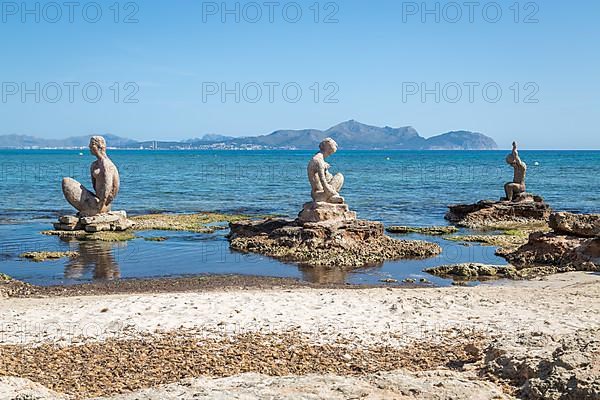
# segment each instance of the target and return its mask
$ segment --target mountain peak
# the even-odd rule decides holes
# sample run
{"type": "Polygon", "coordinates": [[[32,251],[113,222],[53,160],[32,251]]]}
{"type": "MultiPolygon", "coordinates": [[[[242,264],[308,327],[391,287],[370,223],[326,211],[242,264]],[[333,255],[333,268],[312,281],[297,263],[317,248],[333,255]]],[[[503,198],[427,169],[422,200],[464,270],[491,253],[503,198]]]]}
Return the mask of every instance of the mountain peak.
{"type": "Polygon", "coordinates": [[[338,124],[328,129],[328,130],[341,129],[356,130],[361,129],[366,127],[369,128],[376,128],[373,126],[367,125],[353,119],[347,121],[345,121],[338,124]]]}

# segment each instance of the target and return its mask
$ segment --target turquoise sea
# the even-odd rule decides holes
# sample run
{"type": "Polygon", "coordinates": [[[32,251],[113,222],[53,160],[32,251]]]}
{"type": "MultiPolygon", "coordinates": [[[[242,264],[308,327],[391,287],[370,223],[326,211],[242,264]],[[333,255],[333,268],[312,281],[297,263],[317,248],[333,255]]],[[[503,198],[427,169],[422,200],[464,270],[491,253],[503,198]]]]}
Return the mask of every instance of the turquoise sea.
{"type": "MultiPolygon", "coordinates": [[[[60,214],[72,213],[61,192],[62,176],[71,176],[90,187],[89,166],[94,158],[85,150],[0,150],[0,271],[22,280],[41,285],[81,283],[97,279],[108,279],[207,274],[243,274],[294,277],[312,281],[327,281],[359,283],[376,283],[383,278],[425,277],[441,285],[450,284],[447,280],[437,279],[420,272],[424,267],[449,263],[470,261],[504,264],[504,260],[494,256],[494,248],[474,246],[467,247],[438,238],[407,236],[440,242],[444,248],[443,255],[429,260],[391,262],[349,273],[318,271],[276,261],[256,255],[243,255],[229,251],[224,231],[209,235],[184,232],[140,232],[139,236],[166,236],[170,239],[161,243],[145,241],[141,238],[125,243],[79,243],[41,235],[60,214]],[[18,255],[25,251],[62,250],[77,250],[82,254],[78,259],[36,263],[19,260],[18,255]]],[[[213,211],[255,214],[278,214],[295,217],[304,202],[309,200],[309,187],[306,176],[306,165],[313,153],[302,151],[147,151],[113,150],[108,153],[121,171],[121,191],[112,209],[125,209],[131,215],[152,212],[180,212],[213,211]]],[[[388,225],[445,225],[443,217],[449,204],[499,198],[503,193],[503,184],[512,178],[512,169],[503,162],[507,151],[340,151],[329,159],[333,172],[342,172],[347,179],[342,194],[360,218],[380,221],[388,225]]],[[[556,210],[600,213],[600,151],[522,151],[521,155],[528,165],[528,191],[542,196],[556,210]]]]}

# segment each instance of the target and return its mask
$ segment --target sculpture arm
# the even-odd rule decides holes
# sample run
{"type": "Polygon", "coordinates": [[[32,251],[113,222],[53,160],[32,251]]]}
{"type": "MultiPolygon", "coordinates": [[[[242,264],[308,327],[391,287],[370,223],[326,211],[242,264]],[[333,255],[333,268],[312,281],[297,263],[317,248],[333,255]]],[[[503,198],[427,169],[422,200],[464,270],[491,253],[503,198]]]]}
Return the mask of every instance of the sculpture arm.
{"type": "Polygon", "coordinates": [[[91,164],[90,169],[90,173],[92,185],[92,189],[93,188],[95,192],[96,190],[96,179],[94,173],[95,166],[95,162],[91,164]]]}
{"type": "Polygon", "coordinates": [[[101,202],[106,205],[111,203],[113,195],[113,191],[114,179],[113,175],[105,172],[103,177],[104,181],[98,188],[96,195],[101,202]]]}
{"type": "Polygon", "coordinates": [[[512,153],[515,160],[518,165],[523,166],[524,166],[524,164],[522,160],[520,158],[516,142],[513,142],[513,148],[512,153]]]}

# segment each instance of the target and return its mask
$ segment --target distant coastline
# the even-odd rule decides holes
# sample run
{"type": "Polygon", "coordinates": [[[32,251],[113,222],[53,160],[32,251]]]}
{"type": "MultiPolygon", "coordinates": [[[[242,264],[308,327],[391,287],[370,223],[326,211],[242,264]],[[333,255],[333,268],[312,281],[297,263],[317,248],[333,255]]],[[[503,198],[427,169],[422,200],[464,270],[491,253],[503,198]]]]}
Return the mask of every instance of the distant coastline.
{"type": "MultiPolygon", "coordinates": [[[[104,134],[110,149],[149,150],[312,150],[317,148],[320,141],[326,137],[330,137],[337,141],[341,150],[497,150],[498,144],[490,137],[480,133],[467,131],[452,131],[428,138],[424,138],[411,126],[397,128],[371,126],[351,120],[334,126],[324,131],[314,129],[294,130],[279,130],[267,135],[240,138],[218,135],[206,135],[200,138],[177,141],[162,141],[158,140],[138,141],[109,134],[104,134]]],[[[23,135],[0,135],[0,149],[15,149],[76,150],[86,148],[90,135],[58,139],[45,139],[23,135]]]]}

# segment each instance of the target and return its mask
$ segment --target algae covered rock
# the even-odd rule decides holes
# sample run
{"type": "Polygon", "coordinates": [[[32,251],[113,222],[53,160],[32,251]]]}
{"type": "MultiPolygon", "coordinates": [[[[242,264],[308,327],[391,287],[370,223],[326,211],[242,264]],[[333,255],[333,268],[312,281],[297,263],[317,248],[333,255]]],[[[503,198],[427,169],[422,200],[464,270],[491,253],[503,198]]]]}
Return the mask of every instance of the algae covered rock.
{"type": "Polygon", "coordinates": [[[385,261],[407,258],[417,259],[431,257],[441,253],[441,247],[433,242],[398,240],[385,236],[383,223],[359,220],[340,222],[334,224],[314,223],[304,223],[280,219],[268,219],[259,221],[243,221],[231,223],[229,239],[231,248],[238,251],[256,253],[276,258],[280,260],[300,263],[304,265],[332,268],[350,269],[381,264],[385,261]]]}
{"type": "Polygon", "coordinates": [[[74,251],[59,252],[45,251],[40,251],[36,252],[27,252],[20,254],[19,258],[27,259],[35,262],[39,262],[51,260],[56,260],[62,258],[74,258],[79,256],[79,253],[74,251]]]}
{"type": "Polygon", "coordinates": [[[413,233],[425,235],[439,236],[444,235],[455,233],[459,231],[459,229],[453,226],[443,226],[421,227],[399,226],[390,226],[385,228],[388,233],[401,234],[408,234],[413,233]]]}
{"type": "Polygon", "coordinates": [[[517,276],[517,271],[513,266],[507,265],[491,265],[476,263],[463,263],[459,264],[455,264],[439,266],[425,269],[424,272],[437,276],[444,277],[451,277],[460,278],[464,280],[475,280],[482,277],[504,277],[511,278],[517,276]]]}
{"type": "Polygon", "coordinates": [[[218,230],[226,229],[226,226],[218,225],[220,223],[235,222],[249,219],[251,217],[244,215],[234,215],[206,212],[191,214],[152,214],[136,216],[131,218],[135,224],[134,230],[186,231],[200,233],[212,233],[218,230]]]}

